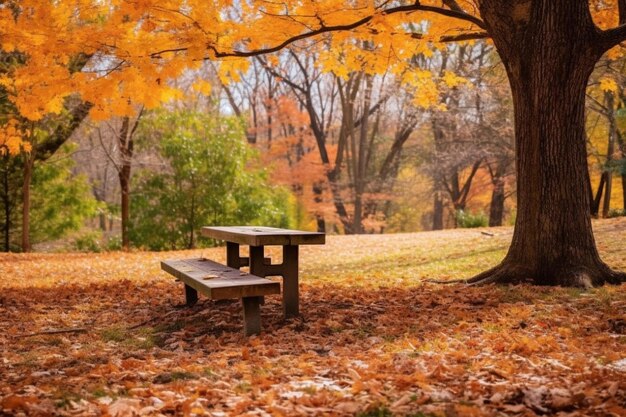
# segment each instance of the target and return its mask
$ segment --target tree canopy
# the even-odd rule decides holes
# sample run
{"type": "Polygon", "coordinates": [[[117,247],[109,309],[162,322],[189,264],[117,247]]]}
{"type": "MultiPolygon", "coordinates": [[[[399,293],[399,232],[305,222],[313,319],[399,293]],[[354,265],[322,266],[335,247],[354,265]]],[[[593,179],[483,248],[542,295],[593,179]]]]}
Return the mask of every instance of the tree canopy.
{"type": "MultiPolygon", "coordinates": [[[[481,2],[462,0],[408,2],[404,1],[318,1],[284,2],[254,1],[249,2],[213,1],[146,0],[134,2],[80,0],[62,3],[32,0],[8,1],[0,3],[0,44],[5,57],[0,75],[0,82],[22,117],[37,121],[48,114],[61,112],[66,98],[74,93],[94,105],[90,112],[91,118],[102,119],[134,113],[136,103],[151,108],[182,93],[167,83],[190,68],[197,68],[203,60],[221,59],[220,73],[224,78],[237,77],[237,71],[249,65],[246,57],[279,50],[299,40],[316,35],[325,52],[318,62],[327,70],[344,74],[357,68],[372,73],[386,71],[391,67],[405,82],[416,86],[416,103],[425,106],[436,104],[436,88],[430,72],[411,68],[411,58],[419,54],[432,55],[432,45],[442,42],[489,38],[490,33],[480,15],[481,2]],[[73,62],[86,58],[88,62],[83,71],[71,72],[73,62]],[[19,65],[8,65],[9,61],[19,61],[19,65]]],[[[616,0],[594,0],[590,6],[599,29],[616,27],[619,17],[616,0]]],[[[10,152],[16,153],[19,149],[17,138],[29,135],[7,117],[1,137],[10,152]]],[[[504,11],[515,19],[525,19],[530,10],[530,1],[516,1],[504,11]]],[[[618,43],[620,33],[626,31],[622,27],[600,32],[607,42],[618,43]]],[[[198,80],[194,88],[205,92],[210,88],[205,80],[198,80]]],[[[448,84],[458,82],[451,72],[441,75],[448,84]]]]}

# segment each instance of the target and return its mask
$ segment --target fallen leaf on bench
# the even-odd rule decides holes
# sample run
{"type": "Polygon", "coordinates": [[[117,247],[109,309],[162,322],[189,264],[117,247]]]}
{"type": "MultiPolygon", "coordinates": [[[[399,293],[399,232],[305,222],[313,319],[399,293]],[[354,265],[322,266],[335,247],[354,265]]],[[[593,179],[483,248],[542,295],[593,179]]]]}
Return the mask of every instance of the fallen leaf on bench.
{"type": "Polygon", "coordinates": [[[206,280],[217,278],[219,277],[218,275],[210,274],[208,275],[206,275],[201,278],[201,279],[206,280]]]}

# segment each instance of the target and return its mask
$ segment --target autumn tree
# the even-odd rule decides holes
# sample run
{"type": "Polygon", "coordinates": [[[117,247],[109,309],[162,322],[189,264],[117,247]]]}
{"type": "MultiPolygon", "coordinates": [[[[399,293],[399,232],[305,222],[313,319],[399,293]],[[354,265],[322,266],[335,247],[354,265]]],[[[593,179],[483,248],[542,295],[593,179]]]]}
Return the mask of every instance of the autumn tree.
{"type": "Polygon", "coordinates": [[[609,56],[605,56],[596,67],[587,94],[587,106],[591,111],[587,118],[589,146],[590,156],[596,160],[594,165],[600,167],[600,177],[595,194],[591,189],[591,214],[596,217],[601,213],[603,218],[609,215],[613,193],[613,181],[616,173],[621,177],[622,187],[622,198],[626,197],[626,158],[623,121],[625,116],[623,108],[626,97],[621,87],[624,83],[624,68],[626,60],[622,59],[613,59],[609,56]]]}
{"type": "Polygon", "coordinates": [[[131,185],[131,174],[135,150],[135,134],[140,120],[143,113],[143,108],[136,117],[132,118],[128,116],[122,118],[118,121],[117,126],[107,123],[108,128],[112,131],[112,135],[115,139],[115,145],[113,153],[106,151],[106,145],[101,141],[102,146],[117,172],[118,176],[120,192],[121,234],[121,245],[124,250],[128,250],[130,246],[129,227],[130,223],[131,185]]]}

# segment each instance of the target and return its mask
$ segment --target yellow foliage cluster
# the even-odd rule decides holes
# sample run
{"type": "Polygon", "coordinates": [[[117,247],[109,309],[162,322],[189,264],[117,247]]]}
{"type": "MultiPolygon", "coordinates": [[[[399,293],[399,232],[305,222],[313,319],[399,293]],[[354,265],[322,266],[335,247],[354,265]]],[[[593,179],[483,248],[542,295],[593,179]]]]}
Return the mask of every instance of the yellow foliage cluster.
{"type": "MultiPolygon", "coordinates": [[[[365,0],[305,0],[294,2],[211,0],[76,0],[69,2],[46,0],[12,0],[0,6],[0,47],[4,53],[20,53],[25,63],[12,69],[0,81],[23,118],[40,121],[46,114],[61,112],[66,96],[76,94],[93,104],[91,116],[96,119],[132,114],[140,104],[150,109],[180,94],[169,81],[200,65],[204,59],[228,59],[219,66],[219,76],[222,82],[237,78],[249,67],[245,57],[252,51],[272,51],[286,45],[286,41],[314,31],[324,33],[314,41],[324,51],[318,64],[344,78],[351,71],[359,70],[370,74],[391,71],[416,89],[415,105],[426,107],[436,105],[438,85],[454,86],[463,81],[449,72],[442,79],[414,70],[409,59],[416,56],[429,57],[443,38],[482,30],[471,22],[423,10],[388,13],[389,8],[415,5],[409,1],[394,2],[365,0]],[[87,65],[78,70],[72,66],[80,56],[89,58],[87,65]],[[350,29],[332,33],[333,28],[350,29]]],[[[592,7],[594,18],[601,28],[616,25],[616,0],[593,0],[592,7]]],[[[473,0],[457,0],[456,3],[473,15],[478,16],[477,2],[473,0]]],[[[420,5],[442,7],[440,0],[422,0],[420,5]]],[[[196,84],[196,90],[205,94],[210,90],[205,81],[196,84]]],[[[622,54],[617,49],[612,55],[622,54]]]]}

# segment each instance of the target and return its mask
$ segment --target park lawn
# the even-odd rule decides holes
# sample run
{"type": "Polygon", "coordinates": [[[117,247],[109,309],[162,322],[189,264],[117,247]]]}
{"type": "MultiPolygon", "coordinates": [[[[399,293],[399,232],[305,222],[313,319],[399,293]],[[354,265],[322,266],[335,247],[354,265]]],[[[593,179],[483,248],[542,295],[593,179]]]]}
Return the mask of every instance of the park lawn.
{"type": "MultiPolygon", "coordinates": [[[[503,257],[512,235],[511,227],[391,235],[329,236],[327,245],[301,248],[301,318],[283,321],[279,296],[269,296],[262,308],[264,332],[259,337],[243,338],[239,302],[202,300],[192,308],[177,307],[184,301],[181,285],[159,270],[160,259],[201,256],[224,262],[224,248],[165,253],[142,252],[93,254],[0,254],[0,415],[215,415],[285,416],[298,415],[422,416],[559,415],[626,416],[626,285],[590,290],[522,286],[504,287],[425,284],[423,278],[449,279],[464,278],[495,265],[503,257]]],[[[612,266],[626,271],[626,218],[596,221],[594,227],[602,257],[612,266]]]]}

